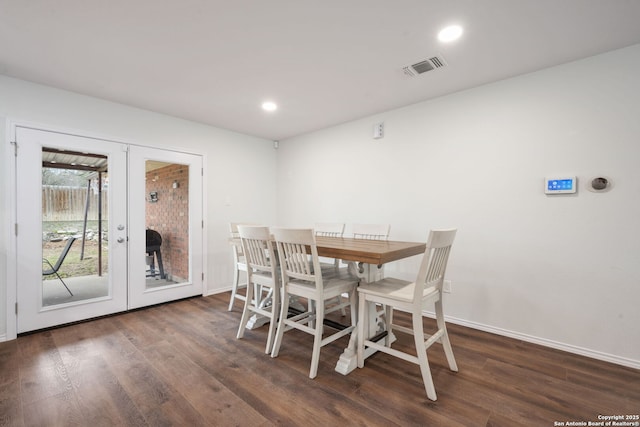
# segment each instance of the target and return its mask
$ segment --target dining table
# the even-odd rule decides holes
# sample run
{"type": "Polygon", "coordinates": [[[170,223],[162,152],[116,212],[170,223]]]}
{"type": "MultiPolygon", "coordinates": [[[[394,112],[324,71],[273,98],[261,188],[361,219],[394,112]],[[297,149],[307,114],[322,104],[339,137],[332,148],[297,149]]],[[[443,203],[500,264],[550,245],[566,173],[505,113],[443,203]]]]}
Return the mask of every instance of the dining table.
{"type": "MultiPolygon", "coordinates": [[[[373,282],[384,278],[384,268],[385,264],[425,253],[427,243],[400,241],[363,239],[348,237],[336,237],[316,236],[316,244],[318,256],[337,259],[346,265],[350,272],[362,282],[373,282]]],[[[334,369],[345,376],[357,367],[357,334],[355,330],[350,337],[349,343],[341,355],[334,369]]],[[[369,306],[371,311],[369,317],[372,321],[368,328],[370,337],[376,335],[381,339],[391,331],[385,331],[384,319],[380,319],[375,306],[369,306]]],[[[248,329],[262,326],[266,321],[258,316],[254,316],[247,325],[248,329]]],[[[368,348],[364,351],[367,358],[376,351],[368,348]]],[[[229,240],[231,244],[240,244],[239,238],[233,238],[229,240]]],[[[334,326],[340,326],[333,321],[334,326]]]]}

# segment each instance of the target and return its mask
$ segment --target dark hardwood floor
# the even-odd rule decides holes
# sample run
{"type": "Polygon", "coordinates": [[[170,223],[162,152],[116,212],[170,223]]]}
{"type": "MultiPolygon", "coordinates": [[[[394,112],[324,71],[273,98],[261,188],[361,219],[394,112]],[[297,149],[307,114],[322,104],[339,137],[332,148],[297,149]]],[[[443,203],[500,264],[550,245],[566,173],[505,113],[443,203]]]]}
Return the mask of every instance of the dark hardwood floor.
{"type": "MultiPolygon", "coordinates": [[[[278,359],[264,354],[266,327],[247,332],[241,341],[235,338],[241,308],[239,301],[233,313],[226,310],[229,293],[190,299],[22,336],[13,341],[0,343],[0,425],[19,426],[267,426],[271,425],[456,426],[552,426],[569,421],[599,421],[598,415],[635,415],[640,413],[640,371],[454,325],[448,327],[460,372],[449,372],[441,347],[436,344],[429,353],[438,400],[432,403],[426,396],[417,366],[380,353],[367,360],[365,367],[345,376],[334,372],[335,363],[347,343],[346,337],[322,349],[318,378],[308,379],[312,337],[297,331],[287,332],[278,359]]],[[[397,346],[412,347],[411,338],[398,334],[397,346]]],[[[428,329],[433,327],[434,320],[424,319],[428,329]]]]}

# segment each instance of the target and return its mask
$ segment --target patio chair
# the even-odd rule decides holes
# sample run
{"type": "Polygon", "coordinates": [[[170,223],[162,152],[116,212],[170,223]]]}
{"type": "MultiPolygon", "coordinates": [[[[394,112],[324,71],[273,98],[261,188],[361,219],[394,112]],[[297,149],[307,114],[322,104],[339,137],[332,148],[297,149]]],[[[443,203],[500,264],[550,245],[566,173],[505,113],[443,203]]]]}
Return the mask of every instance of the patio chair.
{"type": "Polygon", "coordinates": [[[58,272],[64,261],[69,252],[72,245],[75,241],[77,237],[70,237],[67,241],[66,245],[64,248],[55,264],[53,266],[45,257],[42,262],[48,265],[49,269],[42,271],[43,276],[47,276],[55,274],[62,283],[72,297],[73,294],[68,287],[61,277],[58,272]]]}

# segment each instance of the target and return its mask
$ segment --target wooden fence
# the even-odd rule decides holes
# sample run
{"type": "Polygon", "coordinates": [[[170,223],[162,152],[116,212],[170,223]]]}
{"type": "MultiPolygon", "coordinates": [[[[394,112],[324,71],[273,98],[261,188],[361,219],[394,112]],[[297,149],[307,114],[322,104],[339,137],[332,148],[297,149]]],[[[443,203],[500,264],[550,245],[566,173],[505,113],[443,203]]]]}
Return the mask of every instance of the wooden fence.
{"type": "MultiPolygon", "coordinates": [[[[87,200],[87,196],[89,196],[88,220],[98,220],[98,193],[92,190],[88,193],[86,188],[44,185],[42,189],[42,217],[43,221],[82,221],[84,218],[87,200]]],[[[102,217],[104,220],[108,219],[108,214],[107,191],[102,192],[102,217]]]]}

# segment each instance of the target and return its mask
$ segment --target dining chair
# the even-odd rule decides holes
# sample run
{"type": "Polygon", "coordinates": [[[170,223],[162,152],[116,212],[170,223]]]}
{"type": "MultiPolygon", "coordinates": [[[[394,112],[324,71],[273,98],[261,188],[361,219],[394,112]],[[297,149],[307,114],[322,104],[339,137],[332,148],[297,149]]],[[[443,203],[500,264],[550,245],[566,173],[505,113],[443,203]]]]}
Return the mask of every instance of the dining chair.
{"type": "Polygon", "coordinates": [[[274,228],[272,232],[276,241],[281,271],[283,291],[280,316],[275,341],[271,355],[277,358],[282,342],[285,331],[296,329],[312,335],[314,339],[309,377],[314,379],[317,375],[321,347],[349,334],[355,330],[357,304],[356,289],[358,282],[357,278],[324,278],[319,263],[316,241],[313,229],[296,229],[274,228]],[[349,294],[351,324],[332,333],[324,334],[325,328],[324,322],[328,307],[327,303],[344,293],[349,294]],[[290,299],[293,297],[307,298],[308,304],[306,311],[294,312],[289,318],[290,310],[290,299]]]}
{"type": "Polygon", "coordinates": [[[390,232],[390,224],[353,224],[352,229],[353,237],[358,239],[381,240],[387,240],[390,232]]]}
{"type": "Polygon", "coordinates": [[[376,282],[361,284],[358,289],[359,299],[358,337],[357,352],[358,367],[363,368],[365,346],[419,365],[428,399],[435,401],[437,398],[427,357],[427,349],[437,341],[442,344],[450,370],[457,372],[458,368],[455,360],[445,324],[442,301],[442,287],[450,250],[456,234],[456,229],[432,230],[429,234],[425,251],[415,283],[393,278],[386,278],[376,282]],[[385,308],[385,315],[387,334],[383,341],[375,342],[365,336],[366,326],[369,322],[367,304],[383,304],[385,308]],[[414,336],[417,356],[391,348],[390,332],[397,330],[414,336]],[[423,330],[423,319],[422,310],[426,303],[434,303],[438,330],[432,335],[426,335],[423,330]],[[409,328],[393,323],[393,312],[394,308],[411,313],[413,327],[409,328]]]}
{"type": "Polygon", "coordinates": [[[316,223],[314,227],[315,232],[316,236],[335,237],[343,237],[344,233],[345,225],[344,223],[316,223]]]}
{"type": "MultiPolygon", "coordinates": [[[[344,233],[345,225],[344,223],[316,223],[314,227],[315,233],[316,236],[327,237],[343,237],[344,233]]],[[[340,268],[341,260],[337,258],[333,259],[322,257],[320,257],[320,266],[323,272],[323,277],[336,276],[343,274],[347,271],[346,267],[340,268]]],[[[343,317],[347,315],[345,309],[348,305],[348,302],[343,301],[342,296],[336,297],[336,302],[341,305],[340,309],[343,317]]]]}
{"type": "Polygon", "coordinates": [[[240,241],[238,229],[239,225],[258,225],[256,224],[246,223],[230,222],[230,237],[231,245],[233,249],[234,265],[233,279],[230,299],[228,311],[232,310],[236,299],[243,301],[245,300],[245,296],[237,291],[246,289],[247,282],[240,282],[240,277],[241,273],[245,273],[245,278],[247,270],[245,255],[244,255],[240,241]]]}
{"type": "MultiPolygon", "coordinates": [[[[357,239],[376,240],[387,240],[390,232],[390,224],[353,224],[352,227],[353,238],[357,239]]],[[[378,266],[375,277],[380,278],[384,277],[384,266],[378,266]]],[[[351,262],[351,268],[357,268],[358,271],[363,272],[363,264],[361,263],[356,264],[351,262]]]]}
{"type": "Polygon", "coordinates": [[[238,226],[238,230],[242,248],[246,260],[247,270],[247,285],[243,311],[237,335],[238,339],[243,338],[247,324],[252,313],[267,317],[269,321],[269,329],[265,351],[266,355],[271,352],[275,335],[276,327],[280,304],[280,280],[278,272],[277,260],[275,256],[271,234],[268,227],[248,226],[238,226]],[[259,295],[255,294],[259,288],[259,295]],[[266,290],[266,296],[262,297],[266,290]]]}

